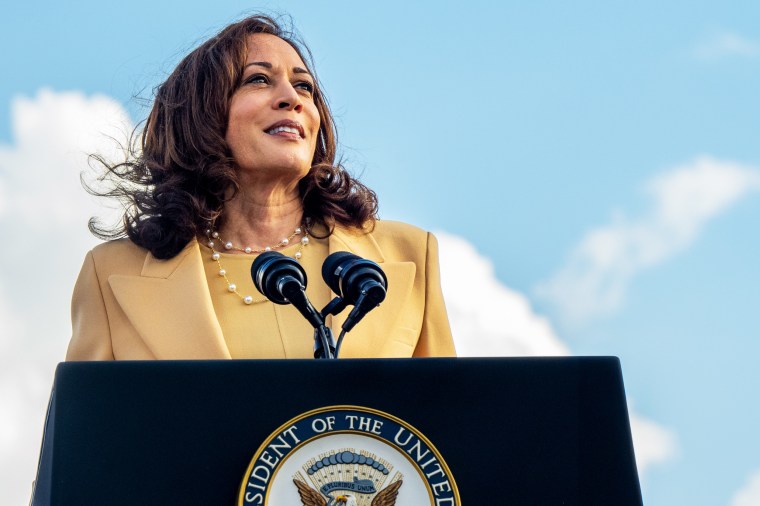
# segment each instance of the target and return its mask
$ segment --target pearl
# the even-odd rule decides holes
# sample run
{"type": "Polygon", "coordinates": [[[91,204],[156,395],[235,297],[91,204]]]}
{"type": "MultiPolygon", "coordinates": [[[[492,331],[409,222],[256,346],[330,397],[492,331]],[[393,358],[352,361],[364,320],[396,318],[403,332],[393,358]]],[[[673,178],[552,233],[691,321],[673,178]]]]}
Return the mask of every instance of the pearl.
{"type": "Polygon", "coordinates": [[[234,283],[230,283],[228,286],[228,291],[231,292],[235,292],[237,288],[235,284],[234,283]]]}
{"type": "Polygon", "coordinates": [[[220,269],[218,273],[220,277],[221,275],[223,278],[226,274],[226,270],[224,269],[220,269]]]}
{"type": "Polygon", "coordinates": [[[217,238],[219,238],[219,233],[215,231],[212,234],[211,233],[212,237],[216,239],[217,238]]]}
{"type": "Polygon", "coordinates": [[[226,242],[224,246],[225,248],[225,249],[229,250],[233,248],[233,244],[230,242],[226,242]]]}
{"type": "Polygon", "coordinates": [[[295,234],[300,234],[302,231],[303,230],[299,227],[298,226],[295,230],[295,234]]]}
{"type": "Polygon", "coordinates": [[[309,243],[309,239],[308,236],[304,236],[301,240],[301,242],[304,246],[308,244],[309,243]]]}
{"type": "Polygon", "coordinates": [[[281,244],[284,246],[289,244],[289,240],[288,238],[284,238],[281,240],[281,244]]]}
{"type": "Polygon", "coordinates": [[[249,305],[253,302],[253,298],[250,296],[246,296],[243,298],[243,302],[247,305],[249,305]]]}
{"type": "Polygon", "coordinates": [[[271,247],[267,246],[264,250],[267,252],[271,251],[271,247]]]}
{"type": "Polygon", "coordinates": [[[244,249],[245,253],[250,254],[252,252],[252,248],[251,247],[247,247],[244,249]]]}
{"type": "Polygon", "coordinates": [[[212,232],[211,229],[207,229],[206,228],[205,233],[208,237],[211,233],[212,232]]]}
{"type": "Polygon", "coordinates": [[[216,252],[215,251],[212,255],[212,259],[215,260],[219,260],[220,256],[220,254],[216,252]]]}
{"type": "Polygon", "coordinates": [[[213,248],[215,245],[214,241],[209,241],[208,243],[208,247],[211,248],[213,248]]]}
{"type": "Polygon", "coordinates": [[[300,259],[302,257],[302,253],[299,251],[297,251],[294,256],[295,256],[296,259],[300,259]]]}

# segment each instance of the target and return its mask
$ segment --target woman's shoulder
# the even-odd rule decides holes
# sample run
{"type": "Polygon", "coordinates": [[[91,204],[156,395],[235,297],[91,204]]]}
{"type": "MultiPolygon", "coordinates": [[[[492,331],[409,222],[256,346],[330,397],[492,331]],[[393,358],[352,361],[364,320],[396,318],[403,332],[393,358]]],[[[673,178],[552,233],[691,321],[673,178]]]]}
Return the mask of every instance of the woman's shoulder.
{"type": "Polygon", "coordinates": [[[137,256],[141,256],[144,258],[148,251],[144,248],[137,245],[128,238],[122,238],[104,242],[94,247],[92,251],[94,255],[106,255],[110,256],[114,255],[137,256]]]}
{"type": "Polygon", "coordinates": [[[402,239],[414,241],[427,241],[428,236],[428,232],[416,226],[403,222],[388,220],[376,220],[374,229],[371,233],[377,237],[395,239],[402,239]]]}
{"type": "Polygon", "coordinates": [[[426,242],[430,233],[416,226],[403,222],[388,220],[378,220],[374,221],[371,226],[365,225],[365,229],[337,225],[333,231],[337,235],[344,237],[355,237],[370,236],[378,242],[390,241],[419,242],[426,242]]]}
{"type": "Polygon", "coordinates": [[[97,268],[112,272],[125,272],[135,271],[139,272],[144,264],[149,251],[135,244],[130,240],[125,238],[108,241],[95,246],[90,253],[97,268]]]}
{"type": "Polygon", "coordinates": [[[407,261],[423,262],[426,257],[431,240],[431,234],[419,227],[402,222],[382,220],[378,220],[371,235],[380,249],[388,259],[395,259],[407,261]]]}

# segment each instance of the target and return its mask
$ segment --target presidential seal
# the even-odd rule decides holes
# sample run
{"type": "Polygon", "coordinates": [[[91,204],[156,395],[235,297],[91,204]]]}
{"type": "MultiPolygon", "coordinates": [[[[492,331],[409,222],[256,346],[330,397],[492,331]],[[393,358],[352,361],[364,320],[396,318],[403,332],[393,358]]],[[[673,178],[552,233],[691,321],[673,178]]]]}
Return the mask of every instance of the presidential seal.
{"type": "Polygon", "coordinates": [[[281,426],[261,445],[251,460],[240,488],[237,506],[258,505],[285,506],[423,506],[461,506],[459,494],[451,472],[438,451],[428,439],[411,425],[389,414],[368,408],[355,406],[332,406],[304,413],[281,426]]]}

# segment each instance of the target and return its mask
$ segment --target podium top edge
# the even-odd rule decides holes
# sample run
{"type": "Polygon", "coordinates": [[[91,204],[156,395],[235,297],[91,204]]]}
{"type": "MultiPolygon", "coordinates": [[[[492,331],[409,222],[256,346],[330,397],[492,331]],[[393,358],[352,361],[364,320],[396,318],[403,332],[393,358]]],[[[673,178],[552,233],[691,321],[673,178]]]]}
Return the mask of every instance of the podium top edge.
{"type": "Polygon", "coordinates": [[[170,360],[131,360],[109,361],[82,361],[60,362],[56,370],[74,367],[131,367],[137,364],[154,367],[171,365],[182,367],[194,366],[209,367],[218,367],[224,364],[232,366],[238,366],[246,364],[277,363],[299,364],[317,363],[326,366],[336,366],[361,363],[370,364],[412,364],[453,363],[472,364],[476,363],[489,364],[502,363],[507,364],[548,364],[552,363],[577,364],[598,364],[605,363],[619,367],[621,362],[619,356],[603,356],[522,356],[500,357],[436,357],[414,358],[356,358],[333,360],[299,359],[226,359],[218,360],[192,359],[170,360]]]}

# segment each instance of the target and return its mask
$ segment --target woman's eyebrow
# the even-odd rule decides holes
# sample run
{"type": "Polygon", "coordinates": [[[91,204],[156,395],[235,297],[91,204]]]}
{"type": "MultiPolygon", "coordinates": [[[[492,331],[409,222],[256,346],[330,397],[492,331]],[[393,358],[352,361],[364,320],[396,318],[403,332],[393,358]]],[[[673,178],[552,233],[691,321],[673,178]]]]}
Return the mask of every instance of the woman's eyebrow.
{"type": "Polygon", "coordinates": [[[253,62],[247,63],[244,67],[244,69],[254,65],[263,67],[268,69],[272,69],[273,67],[271,63],[262,61],[260,62],[253,62]]]}
{"type": "MultiPolygon", "coordinates": [[[[272,69],[273,65],[269,62],[261,61],[253,62],[248,63],[244,66],[244,70],[250,66],[260,66],[268,69],[272,69]]],[[[307,74],[311,75],[309,71],[303,68],[299,67],[293,67],[292,71],[296,74],[307,74]]]]}

